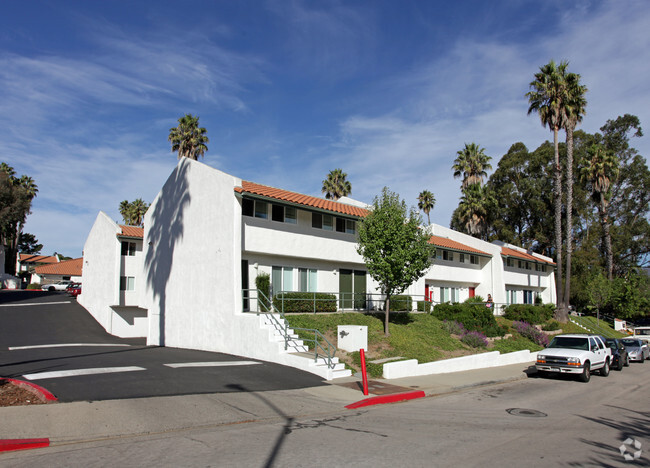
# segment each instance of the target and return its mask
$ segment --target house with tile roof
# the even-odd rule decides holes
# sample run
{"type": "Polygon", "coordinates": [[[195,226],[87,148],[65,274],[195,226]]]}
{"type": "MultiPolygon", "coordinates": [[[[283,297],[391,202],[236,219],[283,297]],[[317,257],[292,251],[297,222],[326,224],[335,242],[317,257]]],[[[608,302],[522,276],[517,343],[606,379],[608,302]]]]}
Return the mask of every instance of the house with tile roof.
{"type": "Polygon", "coordinates": [[[75,282],[80,282],[82,277],[82,268],[83,258],[78,258],[76,259],[47,263],[34,267],[32,275],[32,281],[43,284],[57,282],[63,280],[69,280],[75,282]]]}
{"type": "Polygon", "coordinates": [[[61,260],[58,254],[53,256],[48,256],[37,254],[33,254],[19,253],[16,260],[16,271],[19,276],[23,278],[23,281],[28,283],[35,282],[39,282],[39,277],[33,278],[32,277],[34,270],[37,266],[53,264],[60,262],[61,260]]]}
{"type": "MultiPolygon", "coordinates": [[[[246,311],[256,309],[251,300],[243,300],[245,291],[255,288],[255,278],[262,273],[270,275],[273,294],[283,291],[325,292],[336,294],[340,310],[381,307],[382,302],[378,286],[368,274],[363,259],[357,252],[357,224],[368,212],[369,207],[349,199],[333,201],[242,180],[196,161],[182,158],[145,214],[143,233],[131,233],[100,212],[84,247],[84,288],[79,300],[109,332],[121,336],[146,336],[148,344],[225,352],[292,365],[290,357],[279,355],[268,345],[268,332],[261,331],[259,317],[246,311]],[[124,242],[135,242],[132,266],[125,263],[124,242]],[[351,299],[356,295],[368,296],[362,304],[351,299]],[[117,286],[125,276],[127,291],[117,286]]],[[[404,292],[416,301],[455,302],[477,295],[485,297],[490,293],[495,303],[533,301],[537,295],[545,302],[555,301],[553,264],[550,259],[503,244],[489,243],[438,225],[433,225],[431,241],[437,248],[436,260],[427,273],[404,292]]]]}

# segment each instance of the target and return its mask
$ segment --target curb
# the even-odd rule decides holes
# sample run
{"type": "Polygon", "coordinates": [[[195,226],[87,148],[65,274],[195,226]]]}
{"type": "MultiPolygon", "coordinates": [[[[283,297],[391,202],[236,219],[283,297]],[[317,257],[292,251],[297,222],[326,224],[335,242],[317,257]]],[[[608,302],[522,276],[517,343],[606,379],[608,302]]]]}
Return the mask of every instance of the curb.
{"type": "Polygon", "coordinates": [[[55,402],[59,400],[50,392],[46,389],[38,385],[31,382],[24,381],[8,378],[3,379],[17,386],[25,389],[33,393],[40,399],[47,402],[55,402]]]}
{"type": "Polygon", "coordinates": [[[392,403],[409,400],[425,397],[426,396],[424,391],[412,391],[414,392],[398,393],[399,394],[383,395],[369,398],[344,406],[348,409],[354,409],[367,406],[392,403]]]}
{"type": "Polygon", "coordinates": [[[40,448],[49,447],[50,443],[49,439],[45,438],[39,439],[0,439],[0,452],[4,452],[40,448]]]}

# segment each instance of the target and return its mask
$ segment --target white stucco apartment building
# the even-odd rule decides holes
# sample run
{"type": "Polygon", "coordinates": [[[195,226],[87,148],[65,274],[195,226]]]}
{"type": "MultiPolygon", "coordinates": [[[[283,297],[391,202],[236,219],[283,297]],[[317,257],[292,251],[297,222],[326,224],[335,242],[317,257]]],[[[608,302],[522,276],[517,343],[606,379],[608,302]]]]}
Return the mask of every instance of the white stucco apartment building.
{"type": "MultiPolygon", "coordinates": [[[[182,158],[151,205],[145,217],[143,230],[117,225],[102,212],[97,216],[84,248],[83,289],[79,301],[109,332],[119,336],[146,336],[148,344],[218,351],[269,360],[269,351],[259,334],[259,319],[246,312],[242,299],[242,290],[255,288],[255,277],[263,272],[270,274],[273,291],[306,291],[338,294],[340,308],[353,308],[351,293],[377,293],[377,286],[366,272],[363,260],[356,251],[356,223],[368,212],[363,204],[347,199],[336,202],[245,181],[198,162],[182,158]]],[[[544,302],[555,302],[554,265],[550,259],[512,246],[485,242],[434,224],[431,241],[437,246],[437,258],[428,272],[404,293],[414,295],[414,303],[427,297],[434,302],[461,301],[476,294],[486,298],[490,293],[495,303],[532,302],[538,294],[544,302]]]]}

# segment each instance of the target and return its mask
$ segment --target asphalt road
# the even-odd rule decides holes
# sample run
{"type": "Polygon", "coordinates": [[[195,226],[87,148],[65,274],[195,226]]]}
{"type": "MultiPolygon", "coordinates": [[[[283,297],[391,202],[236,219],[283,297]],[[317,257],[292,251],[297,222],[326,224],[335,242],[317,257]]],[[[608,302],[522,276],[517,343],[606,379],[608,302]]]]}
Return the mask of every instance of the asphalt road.
{"type": "Polygon", "coordinates": [[[324,384],[320,377],[291,368],[226,354],[173,348],[147,347],[144,339],[122,339],[111,336],[73,299],[63,293],[19,291],[0,291],[0,376],[30,380],[52,392],[62,402],[103,400],[208,393],[279,390],[312,387],[324,384]]]}
{"type": "MultiPolygon", "coordinates": [[[[0,465],[16,467],[113,466],[136,467],[218,466],[275,467],[395,467],[547,467],[551,466],[584,467],[588,466],[623,467],[650,465],[650,365],[634,364],[620,372],[614,371],[607,378],[596,375],[586,384],[564,376],[557,378],[531,378],[521,381],[474,388],[459,393],[355,410],[332,410],[325,414],[291,417],[272,393],[242,395],[248,401],[237,406],[257,413],[265,404],[275,416],[234,424],[197,424],[194,429],[167,430],[140,436],[69,442],[41,449],[0,455],[0,465]],[[624,454],[633,457],[636,451],[639,459],[626,461],[624,454]]],[[[215,401],[210,411],[220,412],[226,409],[215,401]]]]}

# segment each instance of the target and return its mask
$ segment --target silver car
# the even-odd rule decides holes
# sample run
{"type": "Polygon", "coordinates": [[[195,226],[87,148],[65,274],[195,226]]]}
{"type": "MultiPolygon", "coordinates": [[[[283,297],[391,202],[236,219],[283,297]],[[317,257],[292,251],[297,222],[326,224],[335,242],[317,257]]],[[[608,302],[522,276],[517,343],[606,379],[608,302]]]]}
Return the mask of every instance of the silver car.
{"type": "Polygon", "coordinates": [[[642,364],[645,360],[650,358],[650,350],[645,342],[638,339],[625,338],[620,340],[623,344],[627,350],[630,361],[640,361],[642,364]]]}

